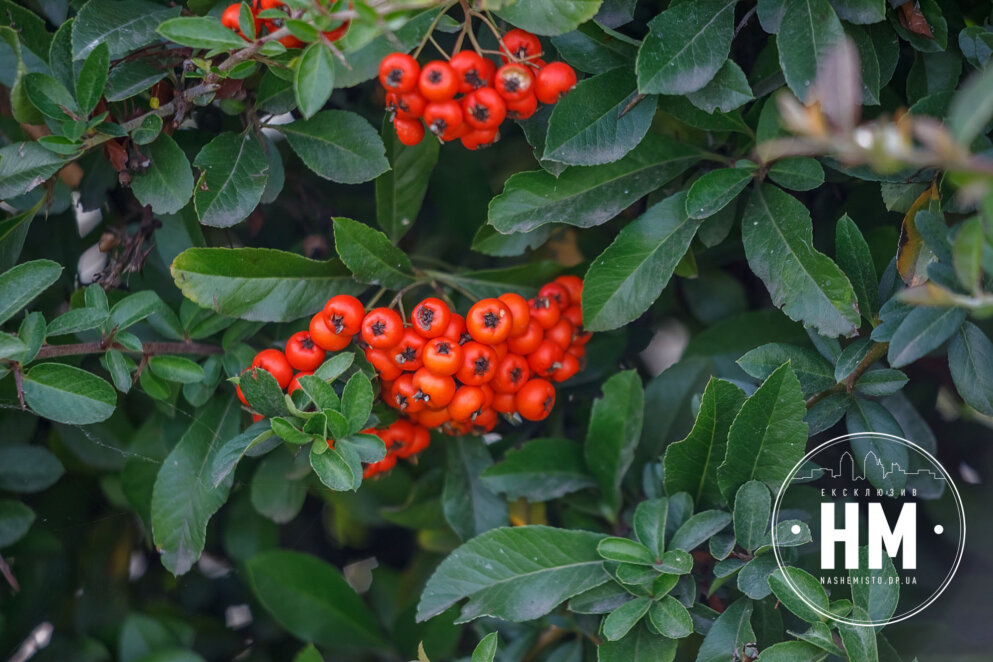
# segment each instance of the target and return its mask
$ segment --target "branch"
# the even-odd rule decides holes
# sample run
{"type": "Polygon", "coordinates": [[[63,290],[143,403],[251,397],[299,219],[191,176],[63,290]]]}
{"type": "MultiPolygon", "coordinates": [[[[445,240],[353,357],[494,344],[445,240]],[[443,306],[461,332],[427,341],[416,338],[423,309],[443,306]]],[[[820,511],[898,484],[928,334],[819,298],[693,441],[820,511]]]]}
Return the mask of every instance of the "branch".
{"type": "Polygon", "coordinates": [[[866,355],[847,377],[833,386],[810,397],[806,402],[806,409],[810,409],[818,402],[833,394],[843,392],[851,393],[857,380],[877,361],[887,354],[889,342],[878,342],[873,344],[866,355]]]}
{"type": "Polygon", "coordinates": [[[141,351],[126,348],[115,342],[108,348],[100,341],[59,345],[43,345],[36,356],[38,360],[57,357],[103,353],[109,349],[116,349],[123,352],[137,354],[142,354],[147,356],[161,354],[184,354],[205,356],[222,353],[223,349],[219,346],[190,342],[152,342],[144,343],[141,351]]]}

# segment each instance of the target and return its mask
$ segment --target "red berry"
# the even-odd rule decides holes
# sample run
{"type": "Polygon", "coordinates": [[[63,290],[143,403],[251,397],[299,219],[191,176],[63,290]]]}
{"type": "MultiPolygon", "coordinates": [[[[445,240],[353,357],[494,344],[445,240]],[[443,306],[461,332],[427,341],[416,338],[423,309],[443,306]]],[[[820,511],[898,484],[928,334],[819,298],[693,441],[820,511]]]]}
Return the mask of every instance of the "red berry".
{"type": "Polygon", "coordinates": [[[446,303],[435,297],[429,297],[417,304],[411,313],[411,326],[423,338],[433,338],[443,335],[451,319],[451,312],[446,303]]]}
{"type": "Polygon", "coordinates": [[[268,372],[275,378],[281,389],[285,389],[291,380],[293,375],[293,369],[283,352],[276,349],[266,349],[258,353],[252,361],[251,367],[264,369],[268,372]]]}
{"type": "Polygon", "coordinates": [[[456,73],[452,67],[445,61],[438,60],[430,62],[424,66],[420,73],[418,85],[421,94],[430,101],[444,101],[453,99],[459,88],[459,81],[456,73]]]}
{"type": "Polygon", "coordinates": [[[545,379],[536,378],[529,381],[516,393],[515,400],[517,410],[523,418],[533,421],[540,421],[547,417],[554,406],[556,395],[554,386],[545,379]]]}
{"type": "Polygon", "coordinates": [[[533,92],[518,101],[507,101],[507,115],[510,119],[517,120],[524,120],[529,118],[537,111],[538,105],[537,98],[533,92]]]}
{"type": "Polygon", "coordinates": [[[285,354],[288,361],[295,370],[302,371],[315,371],[325,360],[325,350],[315,343],[308,331],[301,331],[290,336],[285,347],[285,354]]]}
{"type": "Polygon", "coordinates": [[[328,327],[335,333],[339,335],[353,336],[359,333],[362,321],[365,315],[364,305],[354,296],[342,294],[333,297],[325,304],[324,313],[328,327]]]}
{"type": "Polygon", "coordinates": [[[344,334],[338,335],[328,326],[325,314],[321,311],[312,317],[309,327],[309,333],[313,341],[321,348],[328,351],[338,351],[344,348],[350,344],[352,336],[344,334]]]}
{"type": "Polygon", "coordinates": [[[495,90],[507,101],[521,101],[531,94],[534,82],[534,78],[529,68],[521,64],[509,63],[499,68],[496,73],[495,90]]]}
{"type": "Polygon", "coordinates": [[[488,69],[482,56],[471,50],[463,50],[454,55],[448,63],[455,72],[459,83],[459,92],[464,94],[476,89],[490,84],[492,79],[486,77],[488,69]]]}
{"type": "Polygon", "coordinates": [[[499,138],[499,132],[495,129],[481,130],[477,129],[463,135],[460,139],[463,146],[467,149],[474,151],[478,149],[488,147],[495,143],[499,138]]]}
{"type": "Polygon", "coordinates": [[[405,119],[398,116],[394,119],[394,127],[396,131],[399,142],[407,146],[413,146],[419,144],[425,135],[425,130],[423,125],[419,119],[405,119]]]}
{"type": "Polygon", "coordinates": [[[473,128],[483,130],[496,128],[502,123],[506,116],[506,102],[492,87],[482,87],[466,95],[461,102],[465,121],[473,128]]]}
{"type": "Polygon", "coordinates": [[[392,53],[381,61],[379,72],[379,80],[384,89],[402,93],[411,92],[417,89],[420,70],[418,63],[409,55],[402,53],[392,53]]]}
{"type": "Polygon", "coordinates": [[[390,308],[380,307],[373,310],[366,314],[361,325],[361,337],[369,346],[379,349],[388,349],[394,347],[402,340],[404,332],[404,323],[399,314],[390,308]]]}
{"type": "MultiPolygon", "coordinates": [[[[224,11],[222,15],[221,21],[224,26],[238,33],[244,39],[250,39],[240,30],[240,14],[242,3],[236,3],[228,6],[224,11]]],[[[260,21],[254,17],[253,11],[253,19],[255,32],[257,36],[260,28],[260,21]]]]}
{"type": "Polygon", "coordinates": [[[576,74],[572,67],[562,62],[553,62],[539,70],[534,87],[535,94],[539,102],[546,104],[553,104],[562,96],[575,87],[577,80],[576,74]]]}
{"type": "Polygon", "coordinates": [[[428,103],[425,109],[423,119],[429,130],[436,135],[444,138],[451,131],[458,130],[463,125],[463,112],[458,102],[454,100],[446,100],[448,101],[432,102],[428,103]]]}
{"type": "Polygon", "coordinates": [[[504,53],[508,53],[518,60],[533,58],[540,55],[542,51],[539,39],[533,34],[523,30],[515,28],[506,33],[502,40],[501,57],[505,63],[509,58],[504,53]]]}

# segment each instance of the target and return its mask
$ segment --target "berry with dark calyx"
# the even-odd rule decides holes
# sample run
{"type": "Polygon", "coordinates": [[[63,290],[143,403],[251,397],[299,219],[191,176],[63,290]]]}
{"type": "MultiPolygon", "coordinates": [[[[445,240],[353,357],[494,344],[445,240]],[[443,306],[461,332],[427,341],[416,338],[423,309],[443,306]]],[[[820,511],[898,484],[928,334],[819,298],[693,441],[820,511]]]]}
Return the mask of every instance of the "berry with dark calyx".
{"type": "Polygon", "coordinates": [[[463,352],[462,346],[455,341],[446,336],[442,335],[429,340],[425,345],[422,354],[423,365],[435,373],[441,375],[454,375],[462,364],[463,352]]]}
{"type": "Polygon", "coordinates": [[[401,342],[389,351],[392,359],[395,366],[406,372],[413,372],[420,368],[423,364],[422,357],[422,353],[425,342],[425,338],[418,333],[411,327],[407,327],[404,332],[401,342]]]}
{"type": "Polygon", "coordinates": [[[425,135],[425,130],[423,125],[419,119],[405,119],[397,116],[393,121],[399,142],[407,146],[413,146],[419,144],[425,135]]]}
{"type": "Polygon", "coordinates": [[[515,28],[506,33],[501,41],[501,59],[505,62],[511,59],[523,60],[540,56],[542,52],[541,45],[539,39],[533,34],[524,30],[515,28]],[[512,58],[507,56],[508,52],[512,58]]]}
{"type": "Polygon", "coordinates": [[[499,140],[500,135],[497,129],[480,130],[476,129],[460,137],[460,141],[465,148],[472,151],[488,147],[492,145],[499,140]]]}
{"type": "Polygon", "coordinates": [[[484,86],[491,85],[492,79],[487,77],[489,69],[482,56],[471,50],[463,50],[452,56],[449,64],[455,72],[459,85],[459,92],[464,94],[484,86]]]}
{"type": "Polygon", "coordinates": [[[425,109],[423,118],[428,129],[437,136],[442,137],[462,127],[464,120],[462,109],[459,103],[453,99],[445,101],[428,103],[425,109]]]}
{"type": "Polygon", "coordinates": [[[482,408],[485,402],[485,392],[478,386],[465,385],[458,388],[447,408],[452,421],[458,422],[467,421],[477,412],[482,408]]]}
{"type": "Polygon", "coordinates": [[[564,275],[556,278],[553,282],[562,286],[568,291],[570,300],[573,305],[580,305],[583,285],[583,280],[577,276],[571,275],[564,275]]]}
{"type": "Polygon", "coordinates": [[[557,323],[561,315],[559,305],[554,299],[539,296],[529,300],[529,310],[532,320],[536,320],[542,329],[549,329],[557,323]]]}
{"type": "Polygon", "coordinates": [[[430,101],[444,101],[452,99],[459,91],[459,81],[456,73],[452,67],[445,61],[438,60],[430,62],[423,67],[419,75],[418,88],[421,94],[430,101]]]}
{"type": "Polygon", "coordinates": [[[413,382],[413,378],[411,373],[405,373],[396,379],[393,383],[389,393],[389,397],[387,404],[405,413],[416,413],[425,407],[425,401],[416,397],[419,392],[413,382]]]}
{"type": "Polygon", "coordinates": [[[389,92],[386,96],[387,111],[395,114],[395,117],[403,119],[417,119],[423,116],[426,107],[428,102],[422,95],[417,92],[399,93],[393,92],[389,92]]]}
{"type": "Polygon", "coordinates": [[[509,336],[513,325],[513,320],[511,312],[507,305],[495,297],[477,301],[470,309],[466,316],[467,329],[474,340],[478,342],[493,345],[504,342],[509,336]]]}
{"type": "Polygon", "coordinates": [[[414,92],[418,87],[418,81],[420,73],[420,67],[414,58],[407,54],[395,52],[384,58],[380,64],[379,71],[379,80],[384,89],[400,93],[414,92]]]}
{"type": "Polygon", "coordinates": [[[315,371],[325,360],[325,350],[317,345],[313,340],[308,331],[302,331],[292,335],[287,341],[285,348],[285,356],[292,367],[299,371],[315,371]]]}
{"type": "Polygon", "coordinates": [[[577,80],[576,72],[569,65],[562,62],[553,62],[539,70],[534,87],[536,97],[542,104],[553,104],[566,93],[575,87],[577,80]]]}
{"type": "Polygon", "coordinates": [[[564,351],[560,346],[553,341],[545,339],[539,344],[538,348],[527,356],[527,361],[532,372],[536,375],[543,377],[550,377],[559,369],[564,351]]]}
{"type": "Polygon", "coordinates": [[[429,297],[417,304],[411,313],[411,326],[421,337],[429,339],[443,335],[451,319],[451,311],[446,303],[435,297],[429,297]]]}
{"type": "Polygon", "coordinates": [[[352,336],[344,334],[340,335],[336,333],[328,326],[326,317],[323,310],[312,317],[309,327],[309,333],[314,343],[326,351],[338,351],[343,349],[351,343],[352,336]]]}
{"type": "Polygon", "coordinates": [[[546,284],[539,289],[538,296],[548,298],[554,300],[562,311],[572,303],[568,289],[559,283],[552,282],[546,284]]]}
{"type": "Polygon", "coordinates": [[[423,367],[413,374],[412,384],[418,390],[414,397],[424,402],[425,406],[437,408],[447,406],[453,397],[457,387],[453,378],[446,375],[438,375],[427,368],[423,367]]]}
{"type": "Polygon", "coordinates": [[[365,357],[377,371],[381,380],[386,381],[393,381],[403,373],[403,369],[397,366],[392,357],[391,350],[386,350],[370,347],[365,350],[365,357]]]}
{"type": "Polygon", "coordinates": [[[560,367],[553,373],[552,378],[554,382],[562,382],[569,379],[579,372],[580,368],[580,363],[578,357],[566,351],[560,361],[560,367]]]}
{"type": "Polygon", "coordinates": [[[450,316],[450,321],[443,334],[445,337],[450,339],[461,345],[471,340],[471,336],[467,333],[465,321],[464,317],[456,312],[452,312],[450,316]]]}
{"type": "Polygon", "coordinates": [[[521,101],[533,92],[534,77],[529,68],[521,64],[511,63],[498,68],[494,88],[505,101],[521,101]]]}
{"type": "Polygon", "coordinates": [[[515,401],[517,410],[524,419],[532,421],[540,421],[547,417],[554,406],[556,395],[554,386],[545,379],[535,378],[527,382],[515,395],[515,401]]]}
{"type": "Polygon", "coordinates": [[[404,332],[404,323],[399,314],[390,308],[381,307],[369,311],[364,317],[361,324],[361,336],[364,342],[371,347],[382,349],[386,349],[394,347],[402,340],[404,332]]]}
{"type": "Polygon", "coordinates": [[[522,387],[530,378],[531,370],[527,360],[518,354],[508,353],[498,364],[491,385],[496,393],[514,393],[522,387]]]}
{"type": "Polygon", "coordinates": [[[473,129],[482,130],[494,129],[502,123],[506,116],[506,102],[492,87],[482,87],[467,94],[462,100],[462,108],[464,119],[473,129]]]}
{"type": "Polygon", "coordinates": [[[465,385],[479,386],[490,381],[494,376],[498,359],[494,350],[488,345],[474,341],[466,343],[463,347],[463,361],[456,374],[457,379],[465,385]]]}
{"type": "Polygon", "coordinates": [[[339,335],[353,336],[359,333],[361,329],[361,324],[365,314],[364,305],[354,296],[342,294],[332,297],[324,307],[324,313],[328,327],[335,333],[339,335]]]}

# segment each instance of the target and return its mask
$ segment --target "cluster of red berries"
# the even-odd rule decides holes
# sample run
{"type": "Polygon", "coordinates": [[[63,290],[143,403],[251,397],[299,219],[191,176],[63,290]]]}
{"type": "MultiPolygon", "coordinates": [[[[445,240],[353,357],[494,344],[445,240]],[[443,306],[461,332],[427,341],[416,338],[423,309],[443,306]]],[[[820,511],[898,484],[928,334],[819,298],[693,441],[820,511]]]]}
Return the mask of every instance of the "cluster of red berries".
{"type": "MultiPolygon", "coordinates": [[[[399,411],[400,418],[386,428],[365,430],[380,437],[388,447],[385,459],[366,466],[366,477],[391,469],[399,458],[410,458],[430,444],[429,429],[438,429],[450,435],[490,432],[502,413],[537,422],[547,417],[555,403],[557,384],[577,374],[591,333],[583,331],[581,307],[582,280],[575,276],[562,276],[544,285],[530,301],[513,292],[475,302],[464,318],[438,298],[430,297],[419,302],[412,311],[408,325],[393,308],[379,307],[366,312],[362,303],[351,295],[335,295],[311,320],[308,330],[291,335],[284,350],[268,349],[258,352],[251,366],[269,371],[283,389],[291,393],[299,387],[299,378],[313,373],[325,360],[327,351],[342,351],[358,335],[367,359],[379,374],[382,400],[399,411]]],[[[239,398],[248,405],[238,387],[239,398]]]]}
{"type": "MultiPolygon", "coordinates": [[[[256,17],[261,11],[273,9],[285,9],[285,4],[280,0],[253,0],[250,6],[250,10],[253,17],[255,35],[260,35],[260,28],[264,25],[270,34],[282,27],[282,21],[278,19],[260,19],[256,17]]],[[[248,37],[240,30],[240,14],[242,3],[236,3],[228,6],[223,12],[221,21],[224,26],[236,32],[247,41],[248,37]]],[[[338,27],[323,33],[324,38],[332,42],[342,38],[349,28],[350,21],[344,21],[338,27]]],[[[307,44],[291,34],[278,40],[287,48],[302,48],[307,44]]]]}
{"type": "Polygon", "coordinates": [[[425,127],[443,141],[460,139],[464,147],[473,150],[490,145],[499,138],[498,128],[505,119],[526,119],[535,113],[539,103],[552,104],[576,85],[577,77],[572,67],[562,62],[545,63],[541,58],[541,45],[536,35],[514,28],[504,36],[501,43],[502,66],[498,68],[492,60],[472,50],[460,50],[447,61],[435,59],[421,67],[413,56],[397,52],[389,55],[380,63],[379,80],[386,91],[386,106],[392,117],[399,141],[406,145],[417,145],[425,136],[425,127]]]}

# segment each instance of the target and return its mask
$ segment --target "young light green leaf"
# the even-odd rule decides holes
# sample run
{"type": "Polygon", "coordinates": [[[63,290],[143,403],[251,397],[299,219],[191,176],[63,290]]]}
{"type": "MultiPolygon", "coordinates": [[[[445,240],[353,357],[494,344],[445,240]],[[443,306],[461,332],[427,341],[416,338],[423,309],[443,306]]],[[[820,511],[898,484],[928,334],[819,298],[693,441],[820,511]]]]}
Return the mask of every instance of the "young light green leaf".
{"type": "MultiPolygon", "coordinates": [[[[194,192],[194,204],[201,224],[217,227],[229,227],[238,223],[248,216],[259,203],[267,179],[268,161],[257,136],[249,132],[242,135],[226,132],[215,137],[200,150],[193,162],[202,171],[194,192]]],[[[224,28],[228,33],[235,34],[224,28]]]]}
{"type": "Polygon", "coordinates": [[[657,558],[646,545],[626,538],[614,537],[609,537],[601,540],[597,546],[597,552],[606,560],[622,563],[649,566],[654,566],[657,558]]]}
{"type": "Polygon", "coordinates": [[[688,217],[686,211],[686,195],[680,192],[651,207],[640,217],[623,228],[614,241],[592,263],[585,277],[582,303],[584,327],[595,332],[619,327],[637,318],[656,300],[668,282],[676,266],[685,254],[702,220],[688,217]]]}
{"type": "Polygon", "coordinates": [[[413,266],[405,253],[391,243],[383,233],[367,225],[348,218],[338,217],[333,219],[335,247],[339,256],[359,281],[398,290],[414,282],[413,266]]]}
{"type": "Polygon", "coordinates": [[[298,108],[305,119],[309,119],[321,109],[330,96],[334,86],[334,74],[335,70],[334,57],[330,49],[323,41],[319,40],[307,46],[297,61],[294,77],[294,92],[298,108]]]}
{"type": "Polygon", "coordinates": [[[493,662],[498,649],[498,632],[491,632],[481,639],[473,651],[470,662],[493,662]]]}
{"type": "Polygon", "coordinates": [[[156,376],[171,382],[186,384],[201,382],[205,377],[204,369],[195,362],[184,357],[169,355],[156,355],[149,359],[148,366],[156,376]]]}

